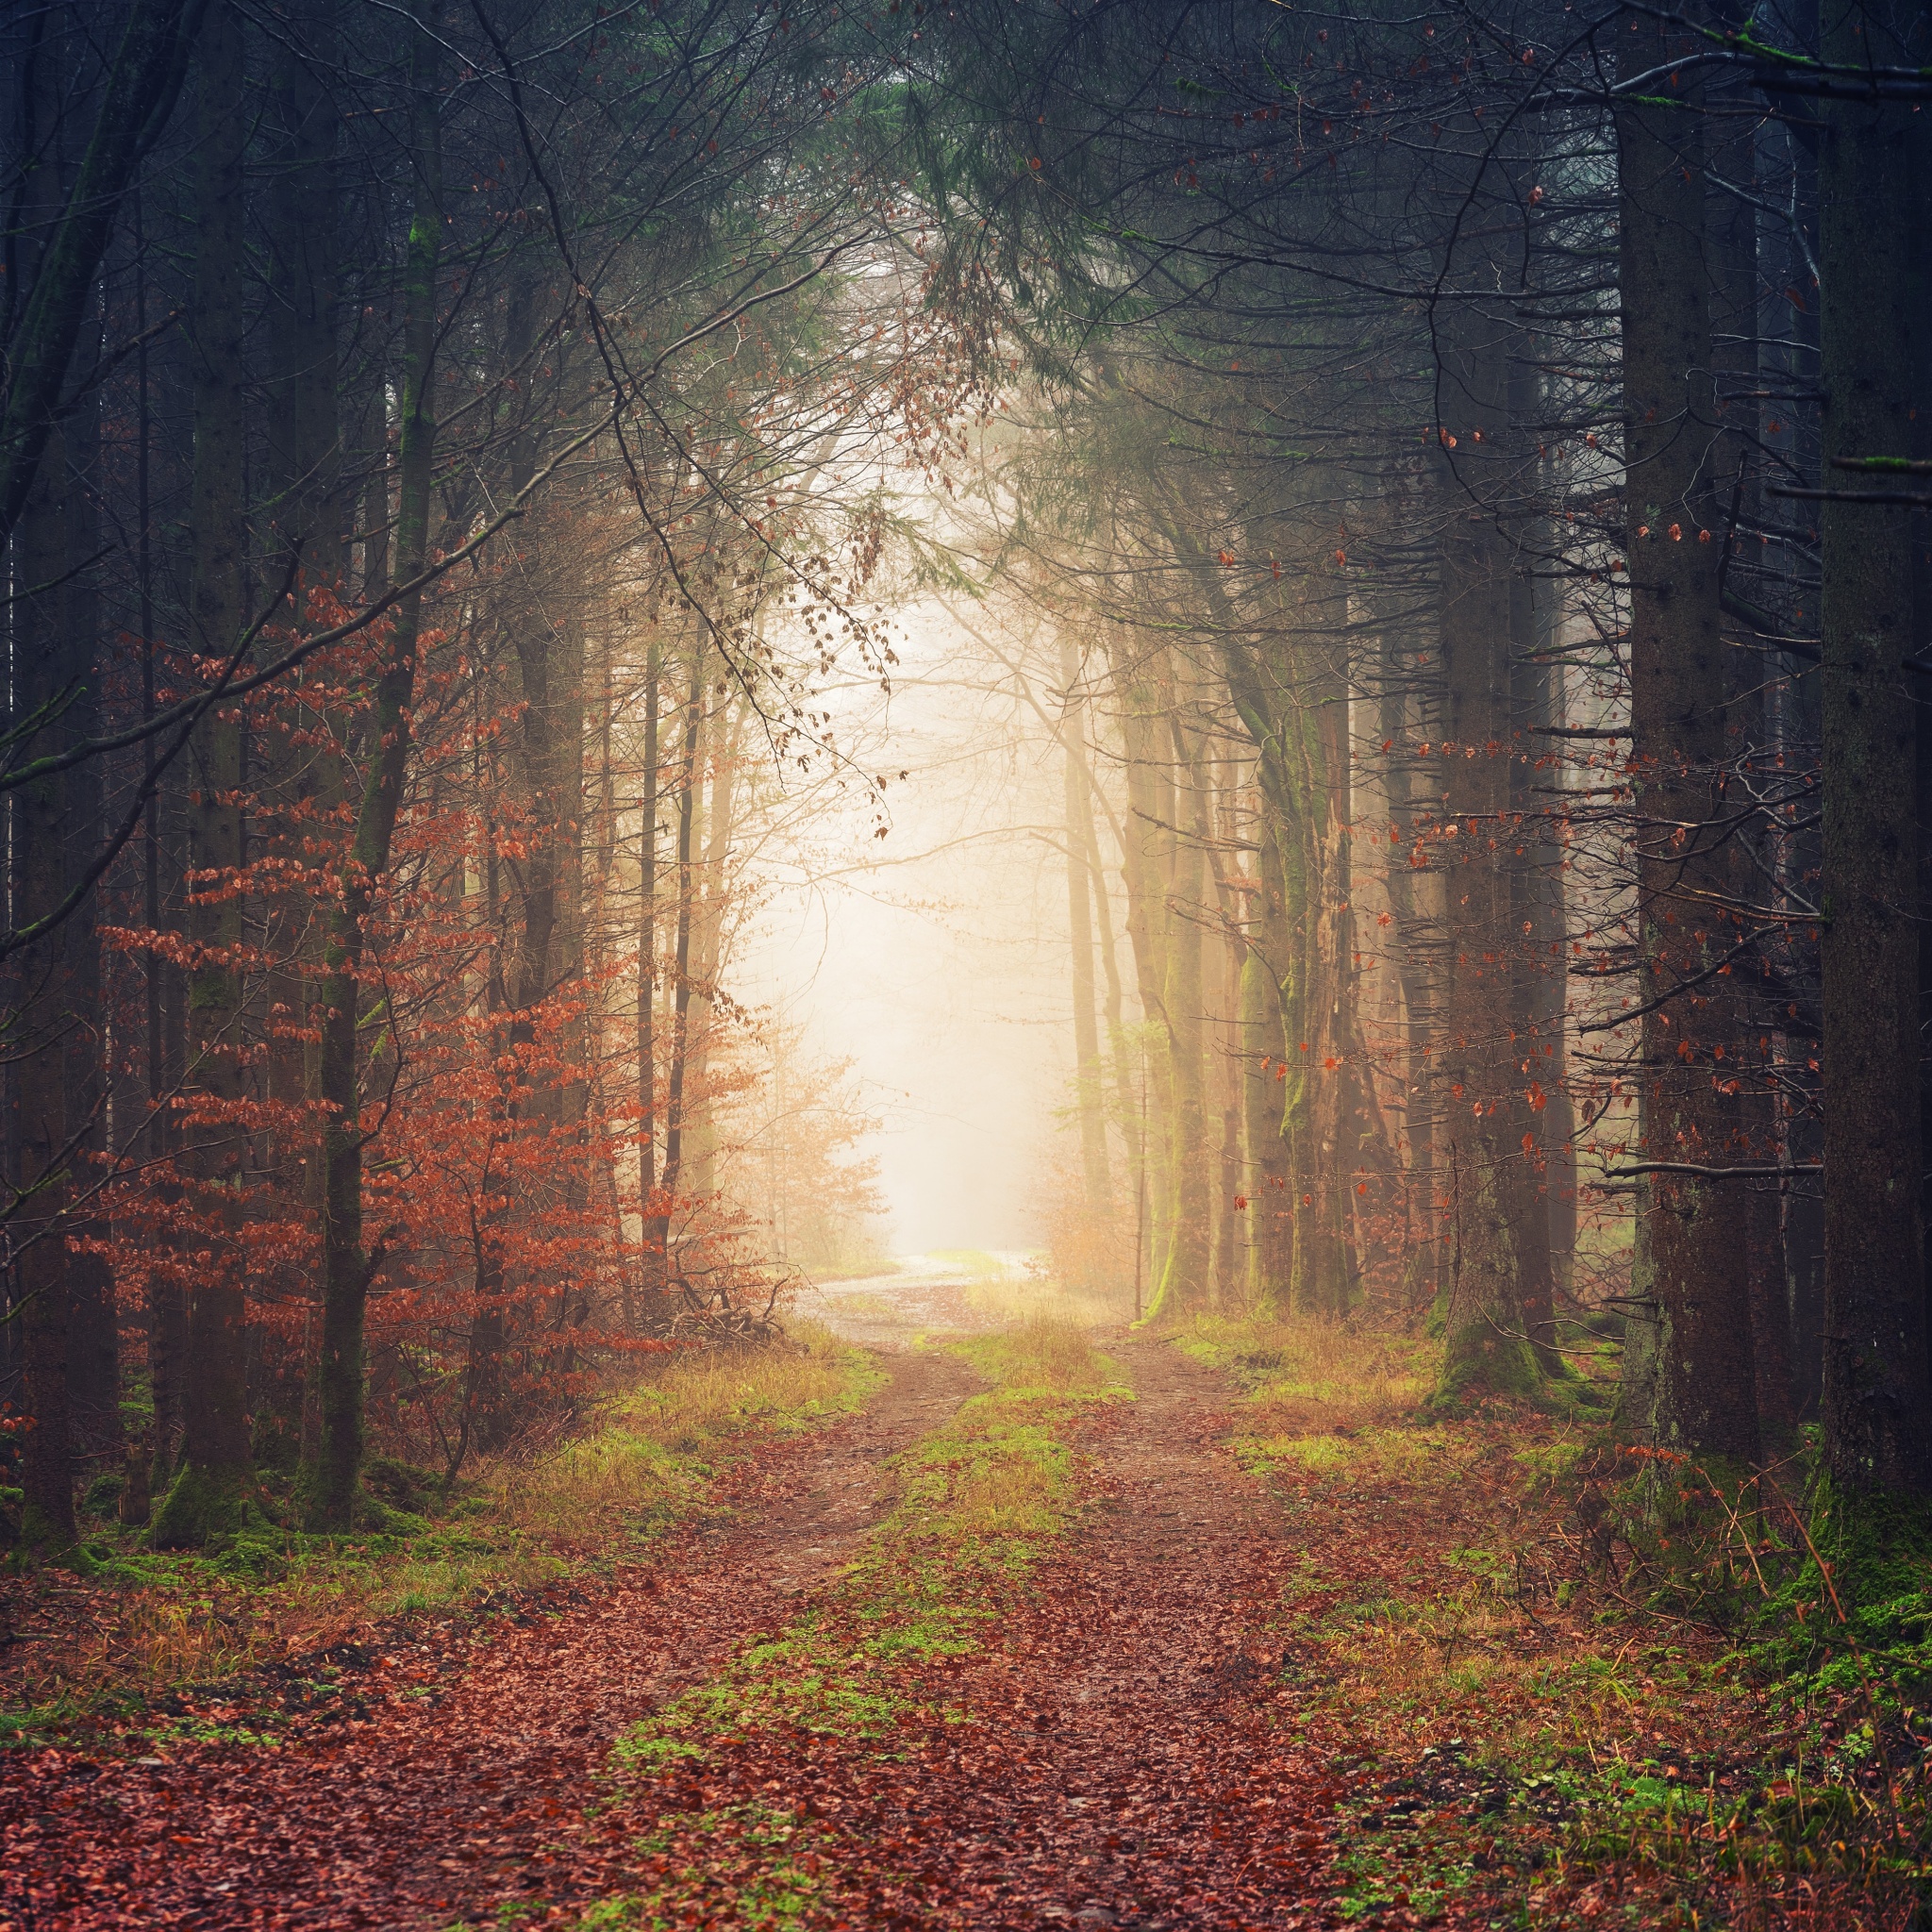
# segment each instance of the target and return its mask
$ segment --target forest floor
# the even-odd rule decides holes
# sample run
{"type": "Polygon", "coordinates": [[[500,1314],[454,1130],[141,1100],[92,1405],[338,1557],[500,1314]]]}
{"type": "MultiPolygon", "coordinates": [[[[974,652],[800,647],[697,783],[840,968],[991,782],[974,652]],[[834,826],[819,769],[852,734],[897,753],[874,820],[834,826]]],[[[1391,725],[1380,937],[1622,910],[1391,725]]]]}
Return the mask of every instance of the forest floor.
{"type": "Polygon", "coordinates": [[[1032,1321],[993,1327],[986,1307],[916,1285],[898,1307],[886,1283],[846,1290],[841,1325],[862,1327],[886,1367],[864,1407],[719,1465],[699,1508],[641,1554],[449,1614],[376,1620],[346,1642],[170,1694],[142,1716],[76,1717],[0,1757],[0,1932],[126,1925],[448,1928],[553,1924],[589,1927],[1310,1927],[1346,1924],[1905,1927],[1919,1882],[1896,1813],[1924,1796],[1885,1766],[1890,1841],[1857,1828],[1877,1805],[1844,1713],[1767,1707],[1723,1630],[1640,1611],[1608,1577],[1591,1585],[1546,1477],[1580,1442],[1573,1424],[1521,1410],[1431,1421],[1416,1408],[1418,1344],[1341,1341],[1311,1361],[1228,1324],[1174,1343],[1032,1321]],[[1807,1795],[1839,1851],[1779,1824],[1807,1795]]]}

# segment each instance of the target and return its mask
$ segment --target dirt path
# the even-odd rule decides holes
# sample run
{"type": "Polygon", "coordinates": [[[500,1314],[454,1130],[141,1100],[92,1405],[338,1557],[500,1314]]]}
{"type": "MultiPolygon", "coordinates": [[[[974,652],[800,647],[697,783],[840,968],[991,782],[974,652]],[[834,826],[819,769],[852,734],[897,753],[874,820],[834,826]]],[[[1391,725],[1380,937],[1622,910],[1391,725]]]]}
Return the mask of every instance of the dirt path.
{"type": "Polygon", "coordinates": [[[612,1737],[651,1707],[702,1677],[746,1634],[771,1625],[846,1558],[886,1505],[879,1465],[942,1421],[977,1384],[964,1365],[941,1353],[890,1357],[890,1381],[860,1416],[764,1457],[731,1486],[734,1519],[691,1537],[657,1565],[622,1568],[610,1581],[553,1592],[550,1613],[492,1622],[465,1643],[406,1642],[360,1658],[363,1690],[312,1721],[296,1720],[283,1745],[188,1744],[140,1759],[35,1750],[0,1762],[0,1932],[131,1925],[312,1927],[441,1925],[561,1866],[576,1890],[592,1889],[617,1846],[581,1812],[612,1737]]]}
{"type": "Polygon", "coordinates": [[[958,1924],[1000,1927],[1051,1921],[1128,1928],[1292,1925],[1319,1923],[1329,1787],[1320,1766],[1305,1760],[1268,1720],[1283,1647],[1274,1626],[1295,1555],[1284,1541],[1279,1508],[1217,1443],[1227,1434],[1225,1384],[1163,1344],[1135,1341],[1108,1351],[1130,1369],[1138,1397],[1091,1445],[1100,1497],[1009,1656],[993,1660],[972,1690],[987,1714],[1019,1709],[1026,1725],[1000,1753],[1012,1769],[1005,1795],[972,1821],[952,1914],[958,1924]]]}
{"type": "Polygon", "coordinates": [[[1276,1506],[1217,1443],[1226,1433],[1225,1383],[1158,1341],[1110,1341],[1108,1353],[1133,1375],[1137,1401],[1116,1405],[1083,1442],[1093,1498],[1082,1524],[1039,1577],[1033,1607],[946,1689],[965,1717],[884,1777],[852,1776],[844,1842],[866,1837],[886,1852],[869,1894],[845,1901],[849,1924],[1028,1929],[1065,1924],[1163,1932],[1325,1924],[1332,1781],[1271,1716],[1282,1650],[1274,1626],[1284,1578],[1299,1558],[1283,1538],[1276,1506]]]}
{"type": "Polygon", "coordinates": [[[755,1730],[591,1811],[611,1739],[679,1690],[710,1675],[735,1645],[792,1617],[884,1511],[882,1461],[942,1422],[976,1383],[955,1357],[927,1352],[889,1357],[890,1383],[863,1415],[745,1470],[731,1516],[659,1563],[557,1598],[550,1613],[493,1624],[468,1642],[387,1648],[368,1660],[363,1691],[270,1748],[231,1742],[170,1747],[164,1761],[32,1753],[0,1766],[0,1932],[128,1925],[429,1928],[494,1916],[500,1906],[575,1924],[584,1907],[653,1890],[652,1859],[641,1849],[670,1820],[733,1819],[723,1895],[772,1901],[774,1858],[794,1889],[774,1924],[874,1927],[1290,1927],[1325,1924],[1332,1781],[1276,1713],[1283,1589],[1296,1563],[1274,1504],[1226,1455],[1225,1386],[1164,1345],[1121,1340],[1108,1345],[1137,1387],[1082,1434],[1090,1505],[1035,1577],[1037,1587],[974,1654],[938,1664],[933,1692],[946,1720],[908,1732],[890,1754],[858,1738],[755,1730]]]}
{"type": "Polygon", "coordinates": [[[1063,1924],[1176,1932],[1328,1924],[1333,1785],[1321,1752],[1302,1750],[1277,1709],[1282,1587],[1298,1566],[1269,1497],[1216,1443],[1226,1432],[1224,1384],[1158,1343],[1110,1344],[1136,1382],[1137,1400],[1111,1405],[1079,1434],[1091,1505],[1032,1578],[1020,1607],[962,1658],[934,1657],[908,1694],[933,1714],[887,1740],[762,1728],[713,1739],[701,1763],[666,1765],[632,1790],[614,1817],[639,1853],[619,1891],[653,1895],[652,1915],[612,1923],[998,1932],[1063,1924]]]}

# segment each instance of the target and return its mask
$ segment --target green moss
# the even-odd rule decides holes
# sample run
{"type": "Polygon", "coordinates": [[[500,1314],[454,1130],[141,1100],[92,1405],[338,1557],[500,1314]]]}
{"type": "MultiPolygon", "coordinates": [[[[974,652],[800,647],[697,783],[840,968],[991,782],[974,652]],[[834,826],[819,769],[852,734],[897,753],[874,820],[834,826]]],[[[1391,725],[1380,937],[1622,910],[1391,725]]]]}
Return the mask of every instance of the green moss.
{"type": "Polygon", "coordinates": [[[718,1678],[686,1692],[617,1740],[611,1750],[611,1764],[618,1770],[656,1769],[677,1757],[702,1757],[708,1740],[754,1730],[773,1728],[865,1738],[889,1736],[916,1706],[880,1676],[876,1645],[849,1641],[815,1618],[806,1618],[780,1636],[753,1643],[736,1656],[718,1678]]]}
{"type": "Polygon", "coordinates": [[[1821,1474],[1813,1486],[1807,1527],[1810,1545],[1796,1553],[1789,1574],[1764,1607],[1756,1655],[1791,1697],[1815,1688],[1855,1694],[1890,1711],[1932,1696],[1932,1501],[1847,1491],[1821,1474]]]}
{"type": "Polygon", "coordinates": [[[88,1485],[83,1494],[81,1507],[87,1513],[96,1516],[110,1516],[114,1514],[126,1479],[124,1471],[114,1470],[96,1475],[88,1485]]]}
{"type": "Polygon", "coordinates": [[[275,1471],[291,1476],[300,1464],[299,1424],[268,1409],[255,1417],[251,1432],[251,1458],[257,1469],[275,1471]]]}
{"type": "Polygon", "coordinates": [[[98,1566],[95,1558],[77,1542],[72,1534],[49,1517],[35,1504],[25,1503],[20,1513],[18,1535],[20,1549],[16,1561],[30,1564],[37,1561],[48,1562],[91,1576],[98,1566]]]}
{"type": "Polygon", "coordinates": [[[1542,1395],[1544,1379],[1534,1350],[1527,1339],[1501,1331],[1491,1322],[1479,1319],[1461,1324],[1448,1335],[1438,1383],[1428,1405],[1439,1411],[1456,1412],[1485,1396],[1501,1396],[1531,1403],[1542,1395]]]}
{"type": "Polygon", "coordinates": [[[207,1471],[192,1465],[183,1468],[153,1512],[147,1541],[157,1550],[200,1549],[220,1541],[241,1539],[277,1540],[278,1533],[261,1509],[257,1489],[246,1471],[207,1471]]]}
{"type": "Polygon", "coordinates": [[[765,1932],[796,1932],[826,1923],[826,1872],[839,1845],[836,1834],[799,1816],[755,1805],[743,1805],[698,1813],[670,1812],[633,1847],[640,1858],[660,1867],[676,1860],[662,1883],[648,1892],[623,1894],[598,1901],[584,1908],[575,1924],[587,1932],[666,1932],[693,1924],[755,1926],[765,1932]]]}

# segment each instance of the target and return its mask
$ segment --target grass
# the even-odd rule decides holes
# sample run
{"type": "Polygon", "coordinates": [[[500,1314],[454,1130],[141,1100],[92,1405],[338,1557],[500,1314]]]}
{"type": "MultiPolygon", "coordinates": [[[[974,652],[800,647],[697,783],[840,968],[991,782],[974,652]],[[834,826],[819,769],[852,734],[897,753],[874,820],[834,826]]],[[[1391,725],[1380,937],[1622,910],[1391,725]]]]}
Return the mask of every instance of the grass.
{"type": "Polygon", "coordinates": [[[808,1267],[802,1271],[810,1283],[820,1285],[892,1276],[904,1272],[905,1262],[898,1257],[884,1252],[852,1257],[839,1263],[808,1267]]]}
{"type": "Polygon", "coordinates": [[[670,1527],[709,1508],[719,1466],[753,1444],[798,1433],[859,1405],[880,1378],[874,1364],[822,1329],[799,1328],[796,1349],[675,1355],[603,1403],[579,1436],[533,1455],[481,1462],[447,1510],[435,1509],[433,1477],[394,1463],[375,1466],[383,1491],[422,1504],[420,1511],[369,1498],[370,1527],[338,1538],[265,1529],[206,1554],[144,1552],[134,1535],[110,1524],[89,1526],[86,1545],[97,1573],[85,1578],[53,1572],[7,1579],[6,1613],[36,1637],[11,1649],[0,1713],[0,1742],[42,1736],[75,1719],[340,1642],[372,1619],[444,1612],[640,1554],[670,1527]]]}
{"type": "Polygon", "coordinates": [[[1127,1297],[1086,1291],[1068,1285],[1050,1274],[1044,1254],[1031,1254],[1019,1262],[982,1251],[940,1251],[930,1257],[961,1269],[969,1277],[963,1295],[969,1307],[989,1321],[1024,1325],[1041,1323],[1080,1330],[1124,1323],[1130,1311],[1127,1297]]]}
{"type": "Polygon", "coordinates": [[[1202,1316],[1177,1334],[1174,1344],[1193,1358],[1231,1375],[1246,1391],[1246,1412],[1255,1419],[1242,1433],[1297,1435],[1407,1420],[1414,1415],[1433,1387],[1441,1346],[1434,1341],[1303,1318],[1202,1316]]]}
{"type": "Polygon", "coordinates": [[[593,1903],[574,1919],[580,1932],[665,1932],[697,1924],[729,1924],[760,1928],[760,1932],[796,1932],[805,1925],[823,1923],[825,1879],[837,1857],[837,1836],[799,1815],[761,1805],[745,1804],[670,1817],[634,1844],[637,1857],[665,1874],[668,1881],[651,1893],[621,1895],[593,1903]],[[738,1857],[728,1865],[716,1855],[726,1845],[738,1857]],[[693,1915],[692,1893],[702,1898],[702,1918],[693,1915]]]}

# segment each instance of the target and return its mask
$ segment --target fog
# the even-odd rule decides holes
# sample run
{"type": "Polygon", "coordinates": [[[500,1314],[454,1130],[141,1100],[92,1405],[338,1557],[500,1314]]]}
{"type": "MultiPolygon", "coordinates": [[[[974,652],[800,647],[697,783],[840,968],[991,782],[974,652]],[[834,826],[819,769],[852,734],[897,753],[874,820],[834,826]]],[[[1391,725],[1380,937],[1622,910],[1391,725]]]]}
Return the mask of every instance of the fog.
{"type": "Polygon", "coordinates": [[[868,772],[888,772],[886,838],[856,785],[841,810],[807,829],[810,843],[771,848],[767,868],[775,891],[747,938],[736,981],[747,1002],[803,1027],[807,1046],[820,1057],[850,1058],[879,1127],[870,1141],[891,1212],[887,1241],[898,1251],[1033,1246],[1041,1178],[1065,1141],[1059,1123],[1072,1068],[1065,865],[1058,839],[1058,752],[991,658],[941,607],[924,602],[903,613],[890,695],[872,685],[843,687],[832,697],[835,737],[868,772]]]}

